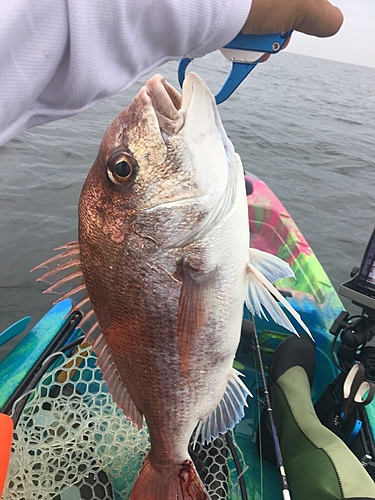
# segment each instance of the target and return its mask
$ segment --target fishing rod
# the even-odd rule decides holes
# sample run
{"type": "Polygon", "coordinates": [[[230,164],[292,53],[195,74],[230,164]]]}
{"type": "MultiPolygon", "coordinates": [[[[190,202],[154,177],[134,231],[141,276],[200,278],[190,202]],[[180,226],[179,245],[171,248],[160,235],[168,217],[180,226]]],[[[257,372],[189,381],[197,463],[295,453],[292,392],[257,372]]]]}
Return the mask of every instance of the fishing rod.
{"type": "Polygon", "coordinates": [[[248,328],[250,328],[250,323],[252,323],[251,327],[253,330],[253,335],[259,363],[261,377],[264,390],[264,400],[263,404],[267,412],[275,451],[276,465],[279,473],[283,498],[285,500],[291,500],[290,492],[287,480],[282,457],[281,450],[276,427],[273,416],[273,411],[271,403],[264,368],[255,322],[254,317],[252,322],[244,320],[243,323],[243,329],[246,329],[246,323],[249,323],[248,328]]]}

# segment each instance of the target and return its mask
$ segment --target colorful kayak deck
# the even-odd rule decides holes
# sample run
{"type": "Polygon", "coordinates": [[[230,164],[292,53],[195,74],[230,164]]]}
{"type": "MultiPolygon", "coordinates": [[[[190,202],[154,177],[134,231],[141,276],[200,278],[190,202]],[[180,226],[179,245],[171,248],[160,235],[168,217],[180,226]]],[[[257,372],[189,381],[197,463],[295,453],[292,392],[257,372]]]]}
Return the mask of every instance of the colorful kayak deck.
{"type": "MultiPolygon", "coordinates": [[[[252,184],[253,192],[248,197],[248,203],[251,246],[278,256],[289,263],[295,274],[296,279],[290,278],[278,281],[276,285],[290,295],[288,299],[310,329],[317,344],[318,351],[322,354],[317,359],[317,373],[321,374],[322,384],[313,392],[319,394],[321,389],[327,385],[325,379],[330,380],[337,371],[329,357],[330,348],[334,337],[328,332],[331,326],[344,307],[332,284],[317,258],[290,215],[280,201],[266,184],[251,174],[246,174],[246,180],[252,184]]],[[[271,322],[256,319],[258,331],[282,331],[279,326],[271,322]]]]}

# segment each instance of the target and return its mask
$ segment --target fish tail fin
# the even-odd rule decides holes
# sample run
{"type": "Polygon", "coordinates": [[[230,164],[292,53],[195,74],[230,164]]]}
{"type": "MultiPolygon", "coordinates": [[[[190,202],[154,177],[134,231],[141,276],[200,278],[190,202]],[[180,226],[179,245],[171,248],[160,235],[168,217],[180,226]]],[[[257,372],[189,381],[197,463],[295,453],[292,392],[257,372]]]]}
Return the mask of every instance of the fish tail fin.
{"type": "Polygon", "coordinates": [[[248,293],[246,299],[246,305],[250,312],[259,316],[268,319],[265,310],[269,313],[270,317],[278,324],[298,335],[296,330],[279,304],[280,302],[290,314],[300,325],[312,339],[311,332],[302,320],[300,316],[277,289],[274,287],[273,282],[283,278],[294,277],[294,273],[286,262],[271,254],[255,249],[250,249],[248,267],[248,293]]]}
{"type": "Polygon", "coordinates": [[[130,500],[176,500],[180,499],[193,500],[209,500],[210,498],[199,476],[191,459],[187,459],[181,464],[156,467],[151,463],[150,456],[147,455],[130,497],[130,500]]]}

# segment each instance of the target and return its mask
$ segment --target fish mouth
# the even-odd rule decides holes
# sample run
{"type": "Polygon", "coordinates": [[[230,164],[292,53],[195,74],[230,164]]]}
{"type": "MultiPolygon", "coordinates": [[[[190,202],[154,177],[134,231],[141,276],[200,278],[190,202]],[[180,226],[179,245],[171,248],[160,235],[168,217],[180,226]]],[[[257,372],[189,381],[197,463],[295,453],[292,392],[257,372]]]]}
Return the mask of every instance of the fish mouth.
{"type": "MultiPolygon", "coordinates": [[[[221,121],[218,114],[214,97],[202,79],[196,73],[188,73],[184,81],[181,95],[162,75],[156,75],[149,80],[146,85],[146,92],[150,99],[158,122],[162,138],[166,142],[173,136],[177,135],[183,128],[186,122],[188,115],[194,114],[194,111],[198,111],[202,104],[206,103],[213,114],[214,121],[220,132],[222,128],[221,121]]],[[[224,130],[221,137],[226,137],[224,130]]]]}
{"type": "Polygon", "coordinates": [[[165,78],[160,75],[155,75],[146,83],[146,92],[150,99],[156,116],[158,121],[161,134],[166,143],[171,136],[178,134],[184,124],[184,117],[181,111],[182,96],[173,86],[169,84],[165,78]]]}
{"type": "Polygon", "coordinates": [[[218,111],[215,98],[203,80],[194,73],[188,73],[183,84],[182,95],[161,76],[157,75],[147,82],[146,89],[148,104],[153,110],[155,122],[158,121],[161,136],[168,150],[172,151],[172,156],[177,153],[179,160],[179,169],[186,172],[192,189],[179,192],[175,185],[172,195],[163,201],[147,207],[147,212],[190,205],[199,206],[204,217],[193,229],[188,224],[185,232],[178,237],[162,244],[162,248],[174,248],[186,246],[205,236],[230,210],[236,199],[237,172],[239,163],[236,159],[234,148],[230,140],[227,136],[218,111]]]}

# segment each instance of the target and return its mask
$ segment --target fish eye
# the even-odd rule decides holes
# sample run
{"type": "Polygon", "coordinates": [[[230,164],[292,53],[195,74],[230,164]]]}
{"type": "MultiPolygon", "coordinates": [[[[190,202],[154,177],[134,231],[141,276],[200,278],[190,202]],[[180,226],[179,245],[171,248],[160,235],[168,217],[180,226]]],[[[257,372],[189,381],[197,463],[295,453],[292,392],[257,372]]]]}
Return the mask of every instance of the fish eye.
{"type": "Polygon", "coordinates": [[[128,153],[123,151],[117,151],[111,155],[108,161],[107,168],[107,172],[108,176],[112,182],[118,185],[124,184],[131,178],[134,171],[136,167],[136,162],[134,158],[128,153]]]}
{"type": "Polygon", "coordinates": [[[128,162],[124,160],[123,160],[116,163],[114,168],[114,172],[116,176],[122,179],[129,177],[132,171],[132,169],[128,162]]]}

